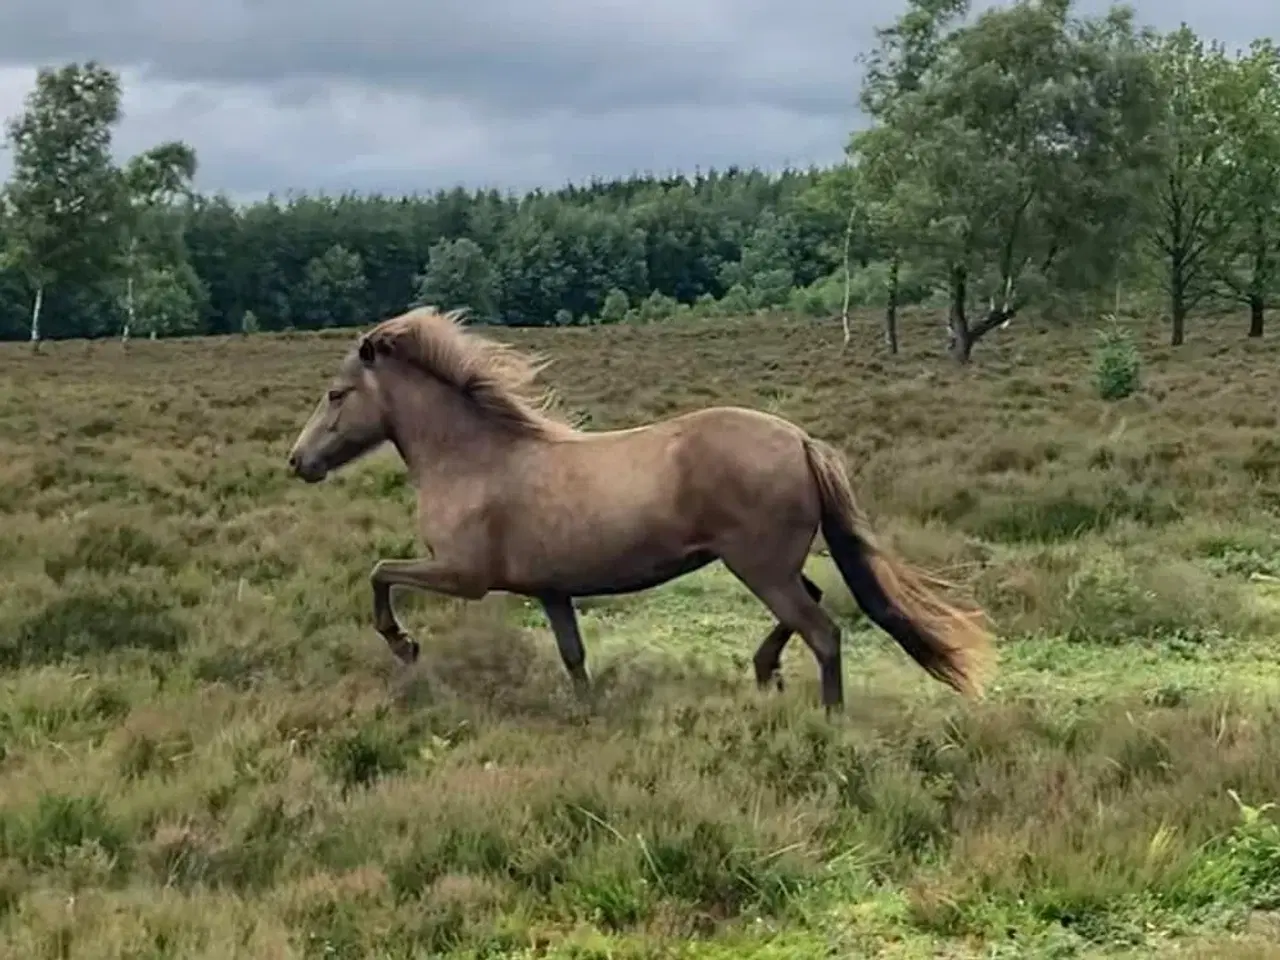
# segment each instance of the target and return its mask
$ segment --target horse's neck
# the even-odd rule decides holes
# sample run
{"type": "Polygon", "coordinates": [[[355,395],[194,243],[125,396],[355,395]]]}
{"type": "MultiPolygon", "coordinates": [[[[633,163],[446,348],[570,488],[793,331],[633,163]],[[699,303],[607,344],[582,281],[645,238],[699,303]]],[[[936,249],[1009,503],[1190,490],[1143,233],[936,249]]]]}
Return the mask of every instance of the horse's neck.
{"type": "Polygon", "coordinates": [[[394,442],[415,483],[420,486],[446,482],[464,482],[468,477],[485,473],[491,469],[493,458],[508,440],[497,426],[487,420],[454,391],[440,383],[405,378],[396,385],[390,411],[394,442]]]}

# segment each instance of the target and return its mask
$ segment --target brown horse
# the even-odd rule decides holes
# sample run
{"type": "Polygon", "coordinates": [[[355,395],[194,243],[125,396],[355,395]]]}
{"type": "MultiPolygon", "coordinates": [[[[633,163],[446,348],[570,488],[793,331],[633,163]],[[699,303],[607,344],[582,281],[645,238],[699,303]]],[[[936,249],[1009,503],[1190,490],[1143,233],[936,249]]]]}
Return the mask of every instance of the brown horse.
{"type": "Polygon", "coordinates": [[[762,688],[778,680],[781,653],[793,632],[799,632],[818,662],[822,703],[830,710],[844,702],[839,629],[820,604],[821,590],[801,572],[818,529],[859,607],[930,674],[964,694],[980,693],[979,669],[990,647],[980,611],[952,606],[926,584],[932,580],[875,544],[837,452],[783,418],[735,407],[707,408],[631,429],[583,432],[549,415],[532,383],[542,366],[509,346],[478,336],[463,326],[461,313],[419,309],[388,319],[358,339],[290,451],[288,465],[302,479],[312,483],[388,441],[396,447],[418,492],[419,530],[434,554],[430,559],[381,560],[371,574],[375,626],[394,654],[406,665],[418,659],[419,645],[404,632],[391,606],[391,587],[405,586],[473,600],[498,590],[537,599],[546,613],[565,667],[579,689],[589,684],[573,598],[642,591],[720,560],[778,619],[753,656],[756,681],[762,688]]]}

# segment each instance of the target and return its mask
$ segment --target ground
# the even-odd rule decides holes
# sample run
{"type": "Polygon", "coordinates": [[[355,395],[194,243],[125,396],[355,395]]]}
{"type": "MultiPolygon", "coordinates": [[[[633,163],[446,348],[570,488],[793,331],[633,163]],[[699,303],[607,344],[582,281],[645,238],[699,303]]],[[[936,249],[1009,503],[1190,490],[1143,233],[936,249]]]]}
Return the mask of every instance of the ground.
{"type": "Polygon", "coordinates": [[[346,335],[292,335],[202,340],[0,347],[0,957],[534,957],[589,958],[1280,956],[1280,832],[1266,805],[1280,799],[1280,589],[1280,472],[1275,341],[1247,341],[1244,318],[1199,321],[1175,352],[1158,322],[1139,327],[1143,385],[1132,398],[1102,402],[1091,379],[1094,330],[1031,323],[992,335],[964,372],[942,359],[938,318],[908,317],[902,357],[885,356],[870,316],[842,355],[838,325],[768,319],[590,330],[508,331],[502,336],[547,354],[563,407],[593,428],[633,423],[718,401],[776,410],[843,448],[866,509],[889,543],[974,593],[996,620],[1001,661],[985,701],[968,703],[928,677],[858,614],[823,556],[810,565],[845,627],[848,709],[832,721],[817,707],[816,668],[798,641],[786,650],[787,693],[757,694],[748,659],[771,621],[744,589],[716,567],[643,595],[582,605],[595,701],[575,702],[538,610],[501,596],[474,605],[399,594],[396,602],[424,646],[421,662],[405,675],[371,627],[367,572],[378,557],[416,554],[411,495],[395,458],[383,453],[314,488],[288,478],[284,455],[348,342],[346,335]]]}

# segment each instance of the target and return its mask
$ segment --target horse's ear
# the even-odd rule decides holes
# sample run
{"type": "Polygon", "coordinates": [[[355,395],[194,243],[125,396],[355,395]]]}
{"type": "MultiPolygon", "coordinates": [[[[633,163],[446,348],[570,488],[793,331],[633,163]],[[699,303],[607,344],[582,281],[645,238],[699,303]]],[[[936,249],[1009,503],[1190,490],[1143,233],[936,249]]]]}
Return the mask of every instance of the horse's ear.
{"type": "Polygon", "coordinates": [[[370,367],[374,364],[375,358],[375,347],[370,336],[366,335],[360,339],[358,346],[358,355],[360,360],[366,367],[370,367]]]}

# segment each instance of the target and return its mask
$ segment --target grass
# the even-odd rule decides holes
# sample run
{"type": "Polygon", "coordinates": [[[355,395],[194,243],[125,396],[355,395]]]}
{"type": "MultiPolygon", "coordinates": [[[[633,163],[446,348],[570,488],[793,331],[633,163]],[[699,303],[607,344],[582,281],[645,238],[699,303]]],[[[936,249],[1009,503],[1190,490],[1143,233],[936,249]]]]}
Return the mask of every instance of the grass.
{"type": "Polygon", "coordinates": [[[822,556],[811,567],[846,628],[847,715],[829,722],[818,707],[814,664],[798,641],[786,650],[787,694],[757,695],[748,660],[770,617],[717,567],[643,595],[581,605],[596,701],[575,702],[538,610],[505,596],[472,605],[401,594],[396,603],[425,646],[420,664],[402,674],[371,626],[367,573],[377,557],[414,555],[413,499],[393,458],[381,454],[314,489],[287,479],[282,458],[348,341],[318,334],[115,345],[60,342],[38,357],[13,344],[0,355],[0,957],[487,957],[638,958],[1280,956],[1280,828],[1266,804],[1280,800],[1280,518],[1274,344],[1246,341],[1240,321],[1201,322],[1184,350],[1168,351],[1159,328],[1139,331],[1142,385],[1131,397],[1104,402],[1094,386],[1093,331],[1030,326],[995,335],[966,372],[936,357],[937,318],[907,316],[902,357],[884,357],[869,317],[845,356],[830,325],[766,320],[502,334],[556,360],[548,374],[568,409],[597,427],[627,424],[718,401],[775,409],[846,449],[869,514],[906,555],[965,582],[999,621],[1001,663],[987,700],[968,705],[928,678],[859,615],[822,556]]]}

